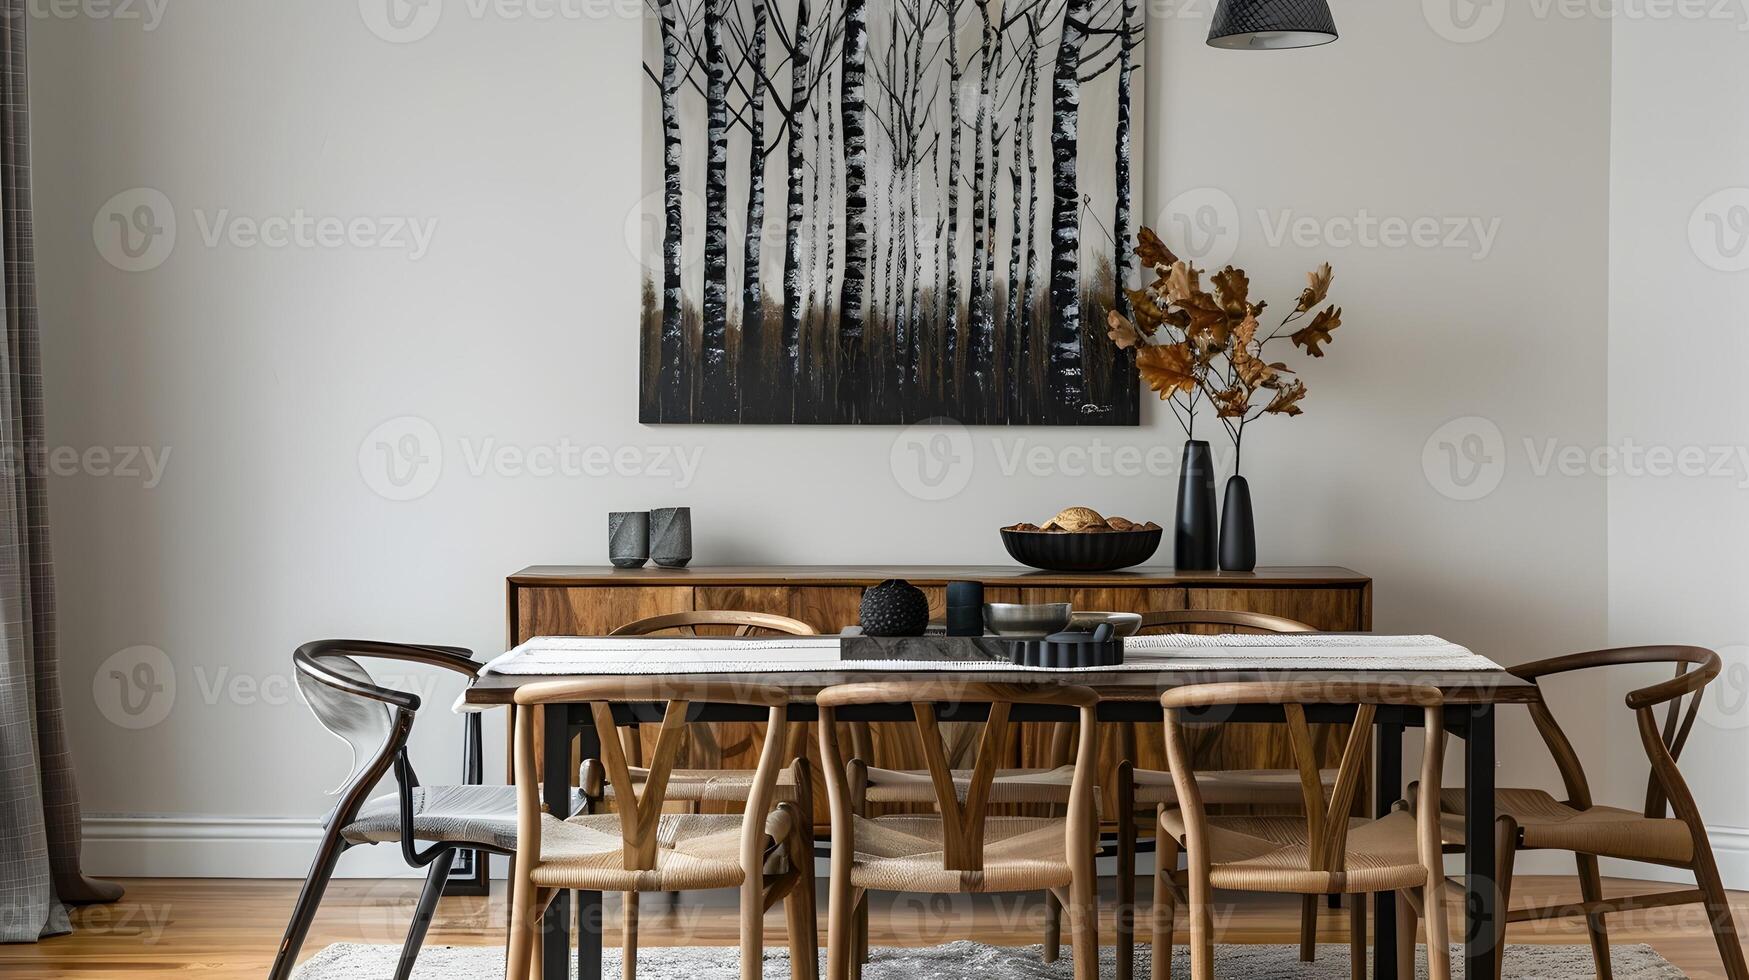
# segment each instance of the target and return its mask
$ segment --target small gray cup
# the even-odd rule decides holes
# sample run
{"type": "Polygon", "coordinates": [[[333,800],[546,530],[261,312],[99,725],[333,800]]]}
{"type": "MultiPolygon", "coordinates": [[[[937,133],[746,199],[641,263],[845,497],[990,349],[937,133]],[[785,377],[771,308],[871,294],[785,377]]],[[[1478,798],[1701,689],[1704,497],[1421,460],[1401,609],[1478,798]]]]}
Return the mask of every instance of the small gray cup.
{"type": "Polygon", "coordinates": [[[650,555],[658,566],[670,568],[681,568],[686,566],[692,558],[692,532],[690,507],[656,509],[649,512],[650,555]]]}
{"type": "Polygon", "coordinates": [[[612,564],[620,568],[638,568],[644,566],[650,555],[650,515],[646,512],[611,512],[608,519],[609,557],[612,564]]]}

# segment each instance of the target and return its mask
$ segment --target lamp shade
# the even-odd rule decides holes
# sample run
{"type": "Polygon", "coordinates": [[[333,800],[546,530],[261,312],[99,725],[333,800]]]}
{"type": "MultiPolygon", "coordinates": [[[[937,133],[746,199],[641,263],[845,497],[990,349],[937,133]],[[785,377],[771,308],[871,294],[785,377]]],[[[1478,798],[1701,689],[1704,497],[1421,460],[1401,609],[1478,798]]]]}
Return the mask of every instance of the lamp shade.
{"type": "Polygon", "coordinates": [[[1336,40],[1338,36],[1327,0],[1221,0],[1215,12],[1208,40],[1210,46],[1232,49],[1282,49],[1320,45],[1336,40]]]}

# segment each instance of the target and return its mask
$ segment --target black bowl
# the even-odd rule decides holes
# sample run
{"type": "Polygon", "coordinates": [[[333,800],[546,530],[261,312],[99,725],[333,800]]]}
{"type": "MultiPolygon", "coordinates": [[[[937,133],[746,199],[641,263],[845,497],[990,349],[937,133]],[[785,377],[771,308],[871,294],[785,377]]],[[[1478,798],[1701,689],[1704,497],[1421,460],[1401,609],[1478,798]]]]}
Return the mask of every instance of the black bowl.
{"type": "Polygon", "coordinates": [[[1007,551],[1017,562],[1041,569],[1055,571],[1110,571],[1142,564],[1152,557],[1161,543],[1164,530],[1157,528],[1150,530],[1089,532],[1021,531],[1003,529],[1001,533],[1007,551]]]}

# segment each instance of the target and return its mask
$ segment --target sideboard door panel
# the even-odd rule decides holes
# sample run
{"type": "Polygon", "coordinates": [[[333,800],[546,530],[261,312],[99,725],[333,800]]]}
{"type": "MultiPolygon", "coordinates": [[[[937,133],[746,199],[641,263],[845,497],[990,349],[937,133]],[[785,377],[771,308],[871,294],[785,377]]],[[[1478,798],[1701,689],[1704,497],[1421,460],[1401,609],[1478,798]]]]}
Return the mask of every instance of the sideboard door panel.
{"type": "Polygon", "coordinates": [[[516,592],[517,642],[544,635],[604,635],[619,627],[641,619],[693,609],[693,588],[660,586],[656,587],[608,587],[522,588],[516,592]]]}

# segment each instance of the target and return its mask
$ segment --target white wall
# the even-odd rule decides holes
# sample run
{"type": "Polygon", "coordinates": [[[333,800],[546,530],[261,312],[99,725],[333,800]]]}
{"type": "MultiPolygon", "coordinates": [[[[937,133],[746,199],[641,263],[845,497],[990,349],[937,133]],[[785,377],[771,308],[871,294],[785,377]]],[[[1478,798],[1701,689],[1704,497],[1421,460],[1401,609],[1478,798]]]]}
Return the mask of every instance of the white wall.
{"type": "MultiPolygon", "coordinates": [[[[68,701],[97,872],[301,873],[312,825],[347,760],[295,699],[242,696],[225,685],[238,677],[283,686],[293,646],[314,637],[350,635],[442,641],[494,652],[504,639],[502,577],[526,563],[601,561],[606,510],[684,503],[696,508],[698,562],[1003,562],[994,527],[1079,502],[1141,519],[1170,517],[1172,476],[1003,475],[1001,461],[1019,445],[1177,447],[1180,437],[1160,411],[1140,430],[973,430],[968,486],[942,503],[913,497],[914,474],[891,466],[897,429],[657,428],[635,424],[637,274],[624,225],[639,196],[639,26],[634,20],[531,21],[451,3],[426,39],[392,45],[366,29],[357,5],[215,0],[171,6],[158,25],[45,17],[32,24],[39,252],[52,441],[74,447],[144,445],[172,452],[161,484],[84,474],[52,484],[68,701]],[[204,243],[201,223],[228,215],[408,216],[439,223],[427,255],[363,248],[270,249],[204,243]],[[464,451],[487,439],[518,446],[678,447],[703,453],[697,478],[472,475],[464,451]],[[175,250],[151,272],[121,272],[94,246],[93,221],[113,195],[144,186],[164,193],[180,224],[175,250]],[[432,425],[444,459],[431,492],[407,503],[384,499],[382,467],[360,471],[359,450],[375,426],[407,415],[432,425]],[[160,723],[122,729],[109,670],[133,665],[140,644],[164,650],[177,685],[160,723]],[[203,861],[190,840],[230,840],[203,861]]],[[[1375,575],[1378,629],[1443,633],[1508,663],[1599,644],[1606,638],[1605,479],[1535,477],[1519,445],[1526,436],[1592,446],[1605,439],[1610,41],[1607,23],[1526,20],[1475,44],[1450,41],[1414,3],[1348,0],[1336,7],[1345,35],[1333,48],[1259,55],[1206,49],[1207,3],[1151,21],[1146,215],[1175,200],[1232,205],[1238,261],[1281,307],[1317,261],[1332,260],[1345,321],[1329,358],[1307,365],[1308,415],[1258,429],[1248,455],[1265,564],[1342,563],[1375,575]],[[1286,218],[1353,219],[1362,215],[1478,221],[1497,232],[1484,258],[1474,237],[1462,248],[1273,243],[1265,229],[1286,218]],[[1499,487],[1472,501],[1450,479],[1441,441],[1494,428],[1505,445],[1481,471],[1499,487]]],[[[1509,778],[1547,778],[1542,753],[1511,751],[1532,735],[1516,721],[1505,739],[1509,778]]],[[[422,756],[448,757],[458,725],[440,710],[423,722],[422,756]]],[[[1579,713],[1575,736],[1596,743],[1604,719],[1579,713]]]]}
{"type": "MultiPolygon", "coordinates": [[[[1743,458],[1749,402],[1740,371],[1749,354],[1744,324],[1749,302],[1749,124],[1748,35],[1732,20],[1656,20],[1621,18],[1614,25],[1611,221],[1609,438],[1612,446],[1670,453],[1661,463],[1668,469],[1688,451],[1699,468],[1661,472],[1649,456],[1636,468],[1627,455],[1609,482],[1611,644],[1682,642],[1719,649],[1728,669],[1709,694],[1683,762],[1729,879],[1749,880],[1749,787],[1742,778],[1744,751],[1749,748],[1749,563],[1741,543],[1749,539],[1749,466],[1743,458]]],[[[1610,728],[1605,798],[1628,806],[1644,797],[1645,754],[1621,700],[1630,689],[1667,676],[1656,671],[1616,678],[1602,707],[1624,723],[1610,728]]]]}

